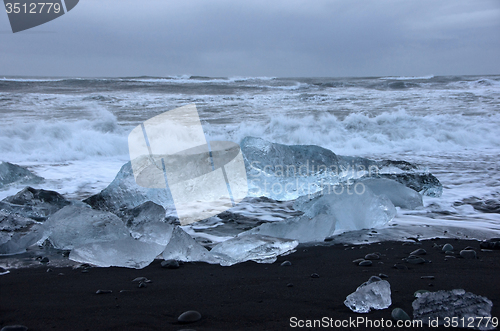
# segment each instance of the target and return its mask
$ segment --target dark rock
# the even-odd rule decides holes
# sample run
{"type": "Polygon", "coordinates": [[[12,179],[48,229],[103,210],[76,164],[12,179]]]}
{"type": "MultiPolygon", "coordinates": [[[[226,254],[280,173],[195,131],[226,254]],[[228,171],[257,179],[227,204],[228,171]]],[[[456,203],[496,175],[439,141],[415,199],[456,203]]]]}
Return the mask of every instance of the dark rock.
{"type": "Polygon", "coordinates": [[[381,257],[377,254],[375,253],[371,253],[366,255],[365,254],[365,259],[368,260],[379,260],[380,258],[381,257]]]}
{"type": "Polygon", "coordinates": [[[435,276],[422,276],[419,278],[424,279],[435,279],[435,276]]]}
{"type": "Polygon", "coordinates": [[[454,249],[452,245],[448,243],[444,245],[442,249],[443,253],[444,252],[452,251],[454,249]]]}
{"type": "Polygon", "coordinates": [[[107,294],[112,293],[112,290],[100,290],[100,289],[96,291],[96,294],[107,294]]]}
{"type": "Polygon", "coordinates": [[[466,259],[476,259],[476,252],[473,250],[461,250],[460,252],[460,256],[466,259]]]}
{"type": "Polygon", "coordinates": [[[178,269],[180,266],[178,261],[174,260],[165,260],[161,262],[161,266],[162,268],[173,269],[178,269]]]}
{"type": "Polygon", "coordinates": [[[408,267],[402,264],[394,264],[393,268],[401,270],[408,270],[408,267]]]}
{"type": "Polygon", "coordinates": [[[412,255],[409,256],[409,257],[405,259],[405,262],[413,264],[422,264],[427,262],[426,260],[420,257],[412,255]]]}
{"type": "Polygon", "coordinates": [[[293,283],[289,283],[288,282],[287,287],[293,287],[294,286],[293,283]]]}
{"type": "Polygon", "coordinates": [[[381,279],[384,278],[389,278],[389,276],[385,274],[381,273],[378,275],[381,279]]]}
{"type": "Polygon", "coordinates": [[[410,255],[426,255],[427,253],[425,249],[421,248],[418,249],[410,253],[410,255]]]}
{"type": "Polygon", "coordinates": [[[23,325],[12,325],[8,326],[4,326],[0,331],[25,331],[29,328],[23,325]]]}
{"type": "Polygon", "coordinates": [[[201,318],[202,317],[200,313],[196,311],[192,310],[182,313],[178,318],[178,321],[181,323],[191,323],[199,321],[201,318]]]}
{"type": "Polygon", "coordinates": [[[358,264],[366,259],[360,258],[358,259],[356,259],[352,261],[354,264],[358,264]]]}
{"type": "Polygon", "coordinates": [[[319,274],[315,273],[313,273],[312,275],[311,273],[311,278],[319,278],[320,277],[319,274]]]}
{"type": "Polygon", "coordinates": [[[410,318],[409,316],[403,309],[399,308],[394,308],[392,311],[391,316],[393,319],[397,321],[402,320],[410,320],[410,318]]]}
{"type": "Polygon", "coordinates": [[[280,266],[290,266],[293,264],[289,261],[286,261],[282,262],[280,266]]]}
{"type": "Polygon", "coordinates": [[[364,260],[360,262],[359,262],[358,266],[370,266],[374,263],[370,260],[364,260]]]}

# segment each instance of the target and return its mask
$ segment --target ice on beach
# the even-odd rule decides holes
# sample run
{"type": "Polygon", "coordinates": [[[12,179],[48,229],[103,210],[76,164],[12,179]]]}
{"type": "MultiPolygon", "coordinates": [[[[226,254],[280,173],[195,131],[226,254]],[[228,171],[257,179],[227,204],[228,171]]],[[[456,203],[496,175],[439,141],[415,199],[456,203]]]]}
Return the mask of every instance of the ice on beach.
{"type": "Polygon", "coordinates": [[[45,229],[43,225],[31,219],[27,218],[1,210],[0,211],[0,255],[11,255],[25,252],[26,248],[34,244],[38,241],[42,239],[45,233],[45,229]]]}
{"type": "Polygon", "coordinates": [[[378,277],[372,276],[369,280],[358,287],[355,292],[347,296],[344,302],[345,305],[354,312],[359,313],[368,313],[370,310],[375,309],[379,310],[388,308],[392,304],[391,297],[391,291],[389,282],[385,280],[382,280],[378,277]]]}
{"type": "Polygon", "coordinates": [[[14,213],[24,217],[31,218],[38,221],[45,221],[50,216],[65,206],[72,204],[72,201],[66,199],[60,194],[54,191],[39,189],[35,189],[31,187],[26,187],[13,196],[10,196],[0,201],[0,209],[14,213]]]}
{"type": "Polygon", "coordinates": [[[89,243],[107,241],[112,241],[129,237],[129,232],[122,220],[112,213],[97,210],[81,205],[71,205],[63,208],[51,216],[46,222],[49,233],[49,239],[54,246],[59,249],[71,249],[74,247],[89,243]]]}
{"type": "Polygon", "coordinates": [[[4,162],[0,161],[0,189],[10,184],[36,184],[43,183],[44,179],[34,174],[25,168],[8,162],[4,162]]]}
{"type": "Polygon", "coordinates": [[[339,180],[331,174],[330,170],[336,168],[338,164],[337,156],[332,151],[318,146],[308,145],[286,145],[269,142],[259,138],[251,137],[245,137],[240,144],[246,166],[249,189],[249,195],[256,197],[265,196],[277,200],[291,200],[303,195],[316,192],[321,190],[321,182],[328,184],[339,180]]]}
{"type": "Polygon", "coordinates": [[[118,213],[124,209],[130,209],[138,206],[148,201],[152,201],[166,209],[173,209],[174,205],[172,197],[169,189],[161,188],[145,188],[137,185],[130,161],[123,165],[113,181],[103,190],[99,193],[88,198],[83,201],[96,209],[118,213]]]}
{"type": "Polygon", "coordinates": [[[230,266],[239,263],[251,260],[260,263],[271,263],[275,262],[278,256],[292,251],[298,245],[298,241],[294,240],[281,239],[272,237],[251,234],[241,235],[218,244],[209,252],[219,259],[219,263],[223,266],[230,266]]]}
{"type": "Polygon", "coordinates": [[[320,192],[317,196],[310,200],[305,197],[296,201],[294,208],[303,211],[304,215],[278,222],[266,223],[248,231],[248,233],[287,239],[297,240],[302,243],[308,242],[321,241],[335,233],[383,226],[396,215],[396,208],[386,196],[377,196],[366,187],[357,194],[352,186],[341,191],[337,188],[332,188],[324,192],[320,192]]]}
{"type": "Polygon", "coordinates": [[[429,173],[406,172],[404,173],[381,173],[380,176],[384,178],[391,179],[397,181],[405,186],[414,190],[425,196],[438,197],[442,196],[443,187],[439,180],[433,175],[429,173]]]}
{"type": "Polygon", "coordinates": [[[417,192],[393,180],[382,178],[369,178],[358,182],[364,185],[371,189],[376,195],[384,195],[389,198],[394,205],[406,209],[414,209],[423,206],[422,196],[417,192]]]}
{"type": "Polygon", "coordinates": [[[492,301],[486,298],[461,289],[454,289],[449,291],[442,290],[435,292],[428,292],[420,294],[412,303],[414,320],[421,320],[427,324],[431,321],[438,320],[439,325],[443,325],[445,318],[453,318],[459,321],[465,321],[466,325],[470,325],[479,330],[491,330],[495,329],[491,322],[491,317],[492,301]]]}
{"type": "Polygon", "coordinates": [[[188,234],[178,226],[175,226],[171,236],[170,240],[162,254],[162,257],[166,260],[174,260],[186,262],[204,262],[213,264],[217,264],[219,262],[217,258],[212,255],[209,251],[197,242],[188,234]]]}
{"type": "Polygon", "coordinates": [[[155,203],[151,201],[147,201],[131,209],[124,210],[120,215],[122,219],[128,227],[133,228],[145,223],[156,222],[161,222],[165,220],[166,211],[162,206],[155,203]]]}
{"type": "Polygon", "coordinates": [[[76,247],[70,252],[69,259],[83,263],[88,263],[102,267],[111,267],[111,266],[141,269],[149,265],[164,249],[166,245],[161,245],[151,242],[145,242],[128,237],[122,239],[103,242],[94,242],[82,245],[76,247]]]}

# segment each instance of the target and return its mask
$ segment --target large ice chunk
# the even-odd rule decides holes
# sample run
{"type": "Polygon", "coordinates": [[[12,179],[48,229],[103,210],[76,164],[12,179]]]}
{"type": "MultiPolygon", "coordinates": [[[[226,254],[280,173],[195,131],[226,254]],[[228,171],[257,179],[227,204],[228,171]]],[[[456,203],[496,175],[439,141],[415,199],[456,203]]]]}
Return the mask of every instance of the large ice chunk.
{"type": "Polygon", "coordinates": [[[438,320],[439,325],[443,325],[448,317],[449,320],[465,321],[465,324],[480,330],[490,330],[495,329],[491,322],[491,317],[492,301],[486,298],[461,289],[456,289],[448,291],[441,290],[436,292],[428,292],[420,294],[412,303],[414,320],[421,320],[429,325],[429,321],[434,321],[438,320]]]}
{"type": "Polygon", "coordinates": [[[298,245],[298,241],[294,240],[281,239],[258,235],[248,234],[250,235],[240,235],[218,244],[212,248],[210,252],[217,258],[218,258],[222,266],[230,266],[239,263],[251,260],[260,263],[272,263],[276,261],[278,255],[289,253],[298,245]]]}
{"type": "Polygon", "coordinates": [[[162,255],[165,260],[175,260],[187,262],[205,262],[213,264],[219,263],[218,259],[213,256],[209,251],[197,242],[188,234],[178,226],[175,226],[171,236],[170,240],[162,254],[162,255]]]}
{"type": "Polygon", "coordinates": [[[25,252],[26,248],[34,244],[43,238],[45,231],[44,227],[39,223],[31,219],[27,218],[1,210],[0,211],[0,255],[6,255],[17,254],[25,252]]]}
{"type": "Polygon", "coordinates": [[[381,177],[391,179],[397,181],[405,186],[414,190],[425,196],[438,197],[442,196],[443,187],[439,180],[433,175],[429,173],[406,172],[404,173],[381,173],[380,175],[381,177]]]}
{"type": "Polygon", "coordinates": [[[248,231],[248,233],[264,235],[273,237],[297,240],[302,243],[307,242],[321,241],[335,233],[383,226],[396,215],[395,207],[386,196],[377,196],[367,187],[345,187],[335,186],[323,191],[310,201],[305,197],[296,201],[294,207],[304,212],[304,215],[278,222],[266,223],[248,231]]]}
{"type": "Polygon", "coordinates": [[[46,224],[50,232],[49,239],[54,246],[59,249],[71,249],[74,247],[89,243],[104,241],[112,241],[129,237],[129,232],[122,220],[112,213],[96,210],[82,204],[83,205],[71,205],[63,208],[51,216],[46,222],[46,224]]]}
{"type": "Polygon", "coordinates": [[[406,209],[414,209],[423,206],[422,196],[417,192],[393,180],[382,178],[369,178],[358,182],[364,185],[371,189],[376,195],[384,195],[388,197],[395,206],[400,207],[406,209]]]}
{"type": "Polygon", "coordinates": [[[286,145],[269,142],[259,138],[251,137],[245,137],[240,144],[245,162],[250,196],[266,196],[278,200],[291,200],[303,195],[310,194],[321,190],[321,182],[326,185],[338,182],[336,175],[338,168],[337,156],[332,151],[318,146],[308,145],[286,145]]]}
{"type": "Polygon", "coordinates": [[[167,209],[173,209],[174,205],[170,190],[168,188],[145,188],[137,185],[130,162],[127,162],[121,169],[113,181],[103,190],[99,193],[88,198],[83,201],[96,209],[118,213],[124,209],[130,209],[138,206],[148,201],[151,201],[167,209]]]}
{"type": "Polygon", "coordinates": [[[38,221],[44,221],[51,215],[62,208],[72,203],[72,201],[66,199],[60,194],[54,191],[50,191],[41,189],[35,189],[31,187],[26,187],[15,195],[7,197],[0,202],[0,209],[15,213],[21,216],[31,218],[38,221]]]}
{"type": "Polygon", "coordinates": [[[102,267],[108,267],[112,266],[142,269],[151,263],[164,249],[166,245],[161,245],[151,242],[145,242],[128,237],[122,239],[104,242],[95,242],[82,245],[75,247],[70,253],[69,257],[71,260],[83,263],[90,263],[102,267]]]}
{"type": "Polygon", "coordinates": [[[43,183],[44,179],[34,174],[25,168],[8,162],[0,162],[0,188],[10,184],[36,184],[43,183]]]}
{"type": "Polygon", "coordinates": [[[378,277],[372,276],[369,280],[358,287],[355,292],[347,296],[344,304],[354,312],[359,313],[368,313],[371,309],[375,309],[379,310],[388,308],[392,304],[390,284],[386,280],[382,280],[378,277]]]}

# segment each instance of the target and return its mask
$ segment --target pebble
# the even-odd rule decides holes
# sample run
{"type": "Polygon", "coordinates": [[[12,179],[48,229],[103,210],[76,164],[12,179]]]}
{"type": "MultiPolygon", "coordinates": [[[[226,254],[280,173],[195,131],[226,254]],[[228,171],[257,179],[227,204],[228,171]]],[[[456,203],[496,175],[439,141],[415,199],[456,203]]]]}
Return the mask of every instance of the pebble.
{"type": "Polygon", "coordinates": [[[51,272],[54,271],[50,268],[49,268],[45,271],[47,272],[51,272]]]}
{"type": "Polygon", "coordinates": [[[311,276],[311,278],[319,278],[320,277],[319,274],[315,273],[312,273],[311,276]]]}
{"type": "Polygon", "coordinates": [[[293,287],[294,286],[293,283],[289,283],[288,282],[287,287],[293,287]]]}
{"type": "Polygon", "coordinates": [[[469,250],[465,249],[460,251],[460,256],[464,258],[465,259],[476,259],[476,252],[473,250],[469,250]]]}
{"type": "Polygon", "coordinates": [[[48,263],[49,262],[49,258],[45,257],[44,257],[39,261],[42,263],[48,263]]]}
{"type": "Polygon", "coordinates": [[[385,274],[381,273],[378,275],[380,278],[389,278],[389,276],[385,274]]]}
{"type": "Polygon", "coordinates": [[[418,249],[410,253],[410,255],[426,255],[427,253],[425,249],[421,248],[418,249]]]}
{"type": "Polygon", "coordinates": [[[286,261],[282,262],[280,266],[290,266],[293,264],[289,261],[286,261]]]}
{"type": "Polygon", "coordinates": [[[408,270],[408,267],[402,264],[395,264],[393,267],[397,269],[404,270],[408,270]]]}
{"type": "Polygon", "coordinates": [[[359,261],[358,266],[370,266],[372,265],[372,261],[370,260],[364,260],[360,262],[359,261]]]}
{"type": "Polygon", "coordinates": [[[410,318],[409,316],[403,309],[399,308],[394,308],[392,311],[391,316],[393,319],[397,321],[402,320],[410,320],[410,318]]]}
{"type": "Polygon", "coordinates": [[[452,245],[448,243],[444,245],[442,249],[443,253],[444,252],[452,251],[454,249],[452,245]]]}
{"type": "Polygon", "coordinates": [[[112,290],[100,290],[100,289],[96,291],[96,294],[105,294],[112,293],[112,290]]]}
{"type": "Polygon", "coordinates": [[[147,286],[145,282],[144,282],[140,282],[138,286],[140,288],[148,287],[147,286]]]}
{"type": "Polygon", "coordinates": [[[372,253],[365,255],[365,260],[379,260],[380,258],[381,257],[377,254],[375,253],[372,253]]]}
{"type": "Polygon", "coordinates": [[[178,318],[178,321],[182,323],[190,323],[195,322],[200,320],[202,316],[201,315],[199,312],[192,310],[182,313],[178,318]]]}
{"type": "Polygon", "coordinates": [[[358,259],[356,259],[352,261],[354,264],[358,264],[366,259],[360,258],[358,259]]]}
{"type": "Polygon", "coordinates": [[[178,269],[180,266],[178,261],[174,260],[166,260],[161,262],[161,266],[162,268],[173,269],[178,269]]]}
{"type": "Polygon", "coordinates": [[[409,257],[404,260],[408,263],[415,264],[422,264],[426,262],[426,260],[420,257],[415,256],[411,255],[409,257]]]}
{"type": "Polygon", "coordinates": [[[8,326],[4,326],[0,331],[25,331],[29,328],[23,325],[12,325],[8,326]]]}
{"type": "Polygon", "coordinates": [[[435,276],[422,276],[419,278],[424,279],[435,279],[435,276]]]}
{"type": "Polygon", "coordinates": [[[134,282],[143,282],[148,283],[153,282],[145,277],[138,277],[133,280],[131,281],[134,282]]]}

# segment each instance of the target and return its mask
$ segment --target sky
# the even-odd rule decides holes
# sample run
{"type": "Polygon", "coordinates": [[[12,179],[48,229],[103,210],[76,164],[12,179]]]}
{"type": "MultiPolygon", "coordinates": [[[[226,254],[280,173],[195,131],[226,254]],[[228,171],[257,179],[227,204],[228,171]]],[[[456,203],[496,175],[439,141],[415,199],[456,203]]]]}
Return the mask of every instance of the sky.
{"type": "Polygon", "coordinates": [[[74,9],[53,21],[18,33],[12,33],[6,13],[0,13],[0,76],[47,76],[108,77],[193,75],[219,77],[256,76],[279,77],[335,77],[402,76],[500,74],[500,0],[249,0],[245,1],[229,0],[81,0],[74,9]]]}

